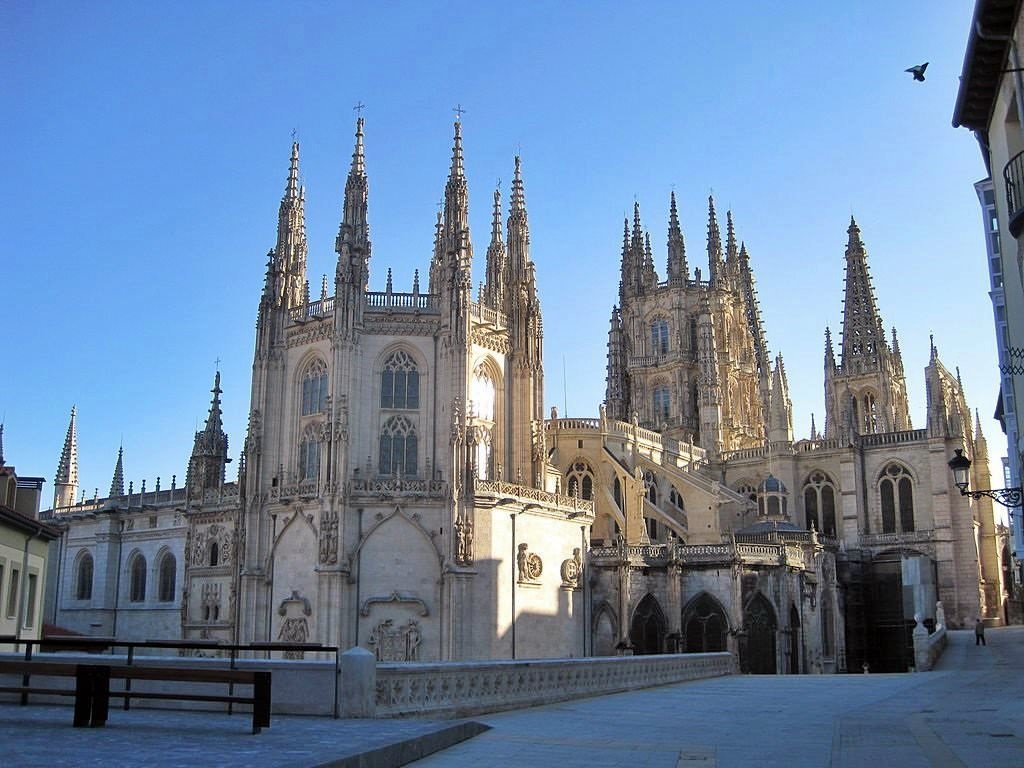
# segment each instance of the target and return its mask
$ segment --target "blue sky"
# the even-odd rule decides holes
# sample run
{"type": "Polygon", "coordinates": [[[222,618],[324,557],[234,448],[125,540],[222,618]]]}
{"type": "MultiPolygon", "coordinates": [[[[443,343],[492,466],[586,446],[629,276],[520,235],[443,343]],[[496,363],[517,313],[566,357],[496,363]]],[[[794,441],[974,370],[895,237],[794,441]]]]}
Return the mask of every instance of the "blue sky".
{"type": "Polygon", "coordinates": [[[924,371],[932,332],[944,363],[961,370],[970,403],[981,410],[994,456],[1006,452],[992,415],[998,386],[980,213],[972,184],[985,174],[974,137],[950,124],[971,12],[966,2],[719,4],[675,2],[457,3],[64,3],[11,1],[0,6],[0,132],[9,148],[2,206],[4,295],[0,315],[10,351],[0,379],[6,457],[23,474],[53,478],[72,403],[78,406],[81,487],[106,493],[120,441],[124,440],[126,480],[183,478],[195,428],[205,419],[216,359],[220,360],[232,457],[244,440],[256,311],[268,248],[272,247],[293,129],[301,144],[313,294],[323,273],[334,274],[333,252],[358,100],[365,102],[373,289],[382,289],[388,266],[400,291],[429,263],[435,213],[449,162],[454,104],[462,104],[477,279],[482,279],[493,187],[500,177],[507,192],[515,152],[521,152],[545,327],[546,401],[573,416],[595,415],[604,392],[606,326],[617,292],[622,217],[638,199],[663,278],[668,199],[674,184],[691,266],[705,264],[706,198],[713,188],[720,214],[730,207],[752,257],[770,349],[785,355],[798,437],[807,437],[812,411],[823,425],[823,328],[840,332],[846,226],[852,211],[862,229],[883,322],[899,329],[915,426],[924,426],[924,371]],[[929,59],[928,81],[915,84],[903,69],[929,59]]]}

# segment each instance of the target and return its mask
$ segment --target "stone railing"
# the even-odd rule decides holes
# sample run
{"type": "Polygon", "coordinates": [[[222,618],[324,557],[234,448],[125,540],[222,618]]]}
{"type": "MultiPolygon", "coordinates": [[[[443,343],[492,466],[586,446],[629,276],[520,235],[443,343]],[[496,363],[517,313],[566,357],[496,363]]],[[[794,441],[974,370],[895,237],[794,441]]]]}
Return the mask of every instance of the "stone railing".
{"type": "Polygon", "coordinates": [[[271,501],[300,498],[308,499],[317,496],[319,492],[318,480],[314,479],[310,479],[295,483],[271,488],[269,496],[271,501]]]}
{"type": "Polygon", "coordinates": [[[916,531],[900,533],[860,534],[859,543],[861,547],[897,547],[903,545],[930,543],[934,541],[934,530],[929,530],[916,531]]]}
{"type": "Polygon", "coordinates": [[[903,443],[924,441],[927,437],[927,429],[919,429],[905,431],[859,435],[860,444],[865,447],[899,444],[903,443]]]}
{"type": "Polygon", "coordinates": [[[292,321],[303,321],[315,318],[322,317],[332,314],[334,309],[335,301],[334,296],[310,302],[290,310],[289,316],[292,321]]]}
{"type": "Polygon", "coordinates": [[[382,292],[365,292],[366,307],[372,311],[381,310],[400,312],[416,312],[437,313],[439,309],[439,296],[434,294],[409,293],[386,291],[382,292]]]}
{"type": "Polygon", "coordinates": [[[559,493],[554,493],[501,480],[484,480],[477,478],[474,482],[474,495],[488,495],[514,499],[521,502],[534,502],[551,506],[572,508],[581,514],[594,514],[594,501],[559,493]]]}
{"type": "Polygon", "coordinates": [[[470,317],[481,323],[490,325],[502,328],[507,327],[507,321],[504,313],[478,302],[471,302],[470,309],[470,317]]]}
{"type": "Polygon", "coordinates": [[[342,654],[342,714],[373,708],[366,716],[388,717],[416,715],[460,717],[516,708],[542,705],[560,701],[733,674],[737,671],[735,659],[731,653],[686,654],[590,658],[421,663],[389,663],[367,664],[373,657],[361,648],[342,654]],[[346,700],[350,692],[375,691],[373,702],[353,709],[346,700]],[[373,680],[353,680],[352,661],[364,676],[373,675],[373,680]]]}
{"type": "Polygon", "coordinates": [[[425,480],[410,478],[380,478],[374,479],[354,478],[348,482],[348,494],[354,496],[370,495],[375,496],[385,495],[402,496],[422,496],[434,498],[443,498],[448,496],[448,485],[446,481],[440,480],[425,480]]]}
{"type": "Polygon", "coordinates": [[[727,542],[720,544],[687,545],[676,543],[656,543],[640,545],[617,545],[590,547],[589,554],[590,562],[596,565],[611,566],[627,561],[634,566],[663,566],[672,561],[687,565],[742,562],[747,564],[774,565],[780,564],[785,560],[790,565],[797,565],[813,570],[813,551],[801,545],[780,541],[776,543],[739,543],[727,542]]]}

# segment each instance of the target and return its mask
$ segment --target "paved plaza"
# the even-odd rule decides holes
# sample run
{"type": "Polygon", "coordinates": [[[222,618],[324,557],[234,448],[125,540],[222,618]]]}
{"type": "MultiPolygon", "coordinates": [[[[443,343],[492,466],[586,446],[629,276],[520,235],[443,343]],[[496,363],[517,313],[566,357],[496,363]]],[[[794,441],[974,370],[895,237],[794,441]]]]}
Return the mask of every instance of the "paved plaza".
{"type": "MultiPolygon", "coordinates": [[[[1024,628],[989,630],[987,647],[975,647],[971,632],[954,632],[937,671],[913,675],[733,676],[479,717],[491,730],[412,763],[418,767],[482,768],[514,764],[548,766],[706,768],[750,766],[856,766],[913,768],[967,766],[1024,766],[1024,628]]],[[[72,729],[70,708],[0,705],[0,740],[4,745],[3,766],[219,766],[386,766],[464,738],[455,722],[412,720],[361,721],[275,716],[272,727],[256,737],[248,734],[248,716],[146,710],[114,711],[105,729],[72,729]]]]}

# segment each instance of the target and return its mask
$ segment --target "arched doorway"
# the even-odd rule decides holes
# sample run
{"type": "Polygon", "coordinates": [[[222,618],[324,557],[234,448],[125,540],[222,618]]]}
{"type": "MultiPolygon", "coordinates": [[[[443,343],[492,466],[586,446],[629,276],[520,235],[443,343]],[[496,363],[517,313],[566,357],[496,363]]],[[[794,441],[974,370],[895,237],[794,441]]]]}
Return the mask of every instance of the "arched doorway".
{"type": "Polygon", "coordinates": [[[789,636],[788,661],[788,674],[800,674],[800,661],[801,653],[800,632],[801,628],[799,614],[795,605],[791,604],[789,622],[790,631],[789,636]]]}
{"type": "Polygon", "coordinates": [[[690,601],[683,612],[682,625],[684,634],[682,648],[683,653],[717,652],[726,650],[726,637],[728,626],[724,611],[716,600],[707,593],[702,593],[690,601]]]}
{"type": "Polygon", "coordinates": [[[741,672],[753,674],[775,674],[777,670],[776,659],[776,635],[777,623],[774,610],[763,594],[757,593],[748,603],[744,613],[743,631],[740,638],[740,652],[741,672]]]}
{"type": "Polygon", "coordinates": [[[634,613],[630,628],[630,641],[634,648],[634,653],[639,655],[663,653],[667,622],[663,612],[654,595],[648,594],[641,600],[634,613]]]}

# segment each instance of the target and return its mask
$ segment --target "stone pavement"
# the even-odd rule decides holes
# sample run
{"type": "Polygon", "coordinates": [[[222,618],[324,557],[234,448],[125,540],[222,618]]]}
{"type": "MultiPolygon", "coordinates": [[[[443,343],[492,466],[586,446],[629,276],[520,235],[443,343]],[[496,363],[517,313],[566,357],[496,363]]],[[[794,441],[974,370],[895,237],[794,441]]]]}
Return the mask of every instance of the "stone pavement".
{"type": "Polygon", "coordinates": [[[974,647],[973,632],[952,631],[938,671],[901,675],[783,676],[733,676],[480,717],[492,730],[413,764],[418,768],[516,765],[603,768],[607,766],[701,768],[829,766],[839,768],[856,766],[914,768],[968,766],[1024,766],[1024,627],[988,630],[988,647],[974,647]]]}
{"type": "MultiPolygon", "coordinates": [[[[474,718],[492,727],[489,731],[412,764],[418,766],[485,768],[510,764],[547,767],[665,766],[671,768],[754,766],[887,767],[1024,766],[1024,628],[988,630],[989,646],[975,649],[971,632],[953,632],[937,671],[912,675],[734,676],[589,699],[474,718]]],[[[9,768],[20,766],[219,766],[388,766],[438,748],[467,735],[449,730],[458,723],[415,720],[334,720],[323,718],[274,716],[273,727],[256,736],[249,735],[249,716],[154,710],[113,711],[105,729],[72,729],[70,707],[22,707],[0,704],[0,765],[9,768]],[[391,745],[392,752],[373,751],[391,745]]]]}

